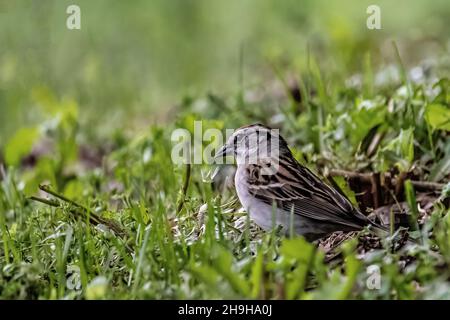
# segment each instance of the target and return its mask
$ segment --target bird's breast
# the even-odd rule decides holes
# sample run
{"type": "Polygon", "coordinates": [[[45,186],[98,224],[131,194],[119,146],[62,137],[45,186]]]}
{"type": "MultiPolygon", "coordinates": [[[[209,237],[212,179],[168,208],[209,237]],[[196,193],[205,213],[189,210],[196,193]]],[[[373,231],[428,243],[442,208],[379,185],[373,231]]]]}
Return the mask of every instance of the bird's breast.
{"type": "Polygon", "coordinates": [[[247,212],[257,225],[266,230],[270,230],[272,227],[272,207],[268,205],[262,201],[256,198],[249,193],[247,171],[243,168],[238,168],[235,177],[235,185],[237,194],[240,201],[242,205],[247,212]]]}

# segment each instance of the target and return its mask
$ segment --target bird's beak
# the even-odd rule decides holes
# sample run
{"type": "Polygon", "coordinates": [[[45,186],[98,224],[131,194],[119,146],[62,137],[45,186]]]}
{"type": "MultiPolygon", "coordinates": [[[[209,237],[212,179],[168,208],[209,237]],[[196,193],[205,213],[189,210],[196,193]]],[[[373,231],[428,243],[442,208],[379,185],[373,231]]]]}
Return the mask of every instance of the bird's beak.
{"type": "Polygon", "coordinates": [[[215,160],[226,157],[228,154],[229,156],[229,149],[228,149],[226,144],[225,144],[218,150],[214,156],[214,160],[215,160]]]}

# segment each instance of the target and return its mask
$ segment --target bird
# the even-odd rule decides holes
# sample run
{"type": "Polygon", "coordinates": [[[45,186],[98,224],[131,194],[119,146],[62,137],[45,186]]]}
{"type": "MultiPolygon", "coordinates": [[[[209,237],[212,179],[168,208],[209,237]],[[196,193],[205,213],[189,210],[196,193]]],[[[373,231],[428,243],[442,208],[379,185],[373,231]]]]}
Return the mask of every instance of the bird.
{"type": "Polygon", "coordinates": [[[271,128],[259,123],[237,128],[213,157],[218,164],[217,159],[226,160],[232,155],[237,165],[235,176],[235,189],[240,202],[251,218],[258,226],[267,231],[279,226],[285,235],[297,234],[312,242],[325,237],[337,231],[359,231],[368,226],[386,231],[383,227],[370,220],[350,202],[348,198],[323,181],[309,169],[298,162],[293,155],[285,139],[279,134],[279,130],[271,128]]]}

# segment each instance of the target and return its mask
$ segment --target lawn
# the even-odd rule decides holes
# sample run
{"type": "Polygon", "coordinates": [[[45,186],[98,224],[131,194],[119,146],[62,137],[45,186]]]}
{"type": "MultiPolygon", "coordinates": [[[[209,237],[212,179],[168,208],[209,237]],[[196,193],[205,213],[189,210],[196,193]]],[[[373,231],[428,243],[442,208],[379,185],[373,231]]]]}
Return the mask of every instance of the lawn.
{"type": "MultiPolygon", "coordinates": [[[[326,3],[283,1],[277,6],[269,1],[139,1],[133,6],[121,1],[78,1],[82,14],[82,30],[67,30],[65,25],[67,1],[38,2],[0,3],[0,299],[450,299],[450,46],[448,18],[450,4],[438,0],[433,7],[423,1],[412,1],[407,11],[401,6],[380,0],[383,29],[369,31],[365,25],[367,1],[351,1],[326,3]],[[213,128],[223,130],[259,122],[279,129],[298,161],[341,191],[367,215],[390,227],[390,235],[380,238],[367,229],[358,233],[336,234],[311,244],[301,237],[284,237],[277,228],[268,233],[258,228],[241,207],[231,182],[235,167],[206,164],[187,165],[172,163],[173,131],[182,127],[193,134],[195,121],[201,121],[203,132],[213,128]],[[417,243],[405,245],[405,231],[417,243]]],[[[204,146],[210,143],[197,136],[197,143],[204,146]]]]}

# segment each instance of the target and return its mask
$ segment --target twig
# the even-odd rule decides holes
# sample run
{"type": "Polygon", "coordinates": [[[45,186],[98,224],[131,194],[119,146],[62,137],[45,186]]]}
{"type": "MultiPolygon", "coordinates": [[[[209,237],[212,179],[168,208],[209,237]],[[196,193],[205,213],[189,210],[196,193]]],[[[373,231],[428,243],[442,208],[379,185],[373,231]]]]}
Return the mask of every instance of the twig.
{"type": "MultiPolygon", "coordinates": [[[[117,223],[111,220],[103,218],[97,215],[87,208],[68,198],[50,189],[49,186],[43,185],[39,185],[39,189],[49,194],[82,210],[81,214],[79,211],[73,209],[69,210],[72,214],[77,215],[81,215],[89,219],[89,222],[95,225],[102,224],[106,225],[108,227],[121,237],[125,237],[126,233],[117,223]]],[[[61,207],[61,203],[57,201],[53,200],[45,199],[38,197],[33,196],[29,199],[36,201],[55,207],[61,207]]]]}
{"type": "MultiPolygon", "coordinates": [[[[59,208],[63,207],[61,206],[63,205],[59,202],[55,200],[46,199],[34,196],[32,196],[28,199],[35,201],[54,207],[59,208]]],[[[69,209],[69,212],[75,216],[82,216],[84,215],[74,209],[69,209]]],[[[95,222],[91,216],[90,222],[94,224],[95,225],[99,224],[98,223],[96,220],[95,222]]]]}
{"type": "Polygon", "coordinates": [[[28,199],[35,201],[40,202],[53,207],[60,207],[60,203],[56,201],[48,199],[46,199],[34,196],[32,196],[28,199]]]}
{"type": "Polygon", "coordinates": [[[410,180],[413,186],[424,190],[435,190],[439,191],[443,189],[445,186],[445,184],[436,183],[434,182],[422,181],[418,181],[410,180]]]}
{"type": "MultiPolygon", "coordinates": [[[[121,237],[124,242],[124,246],[129,253],[132,253],[134,250],[127,244],[123,238],[127,235],[125,231],[116,224],[115,222],[101,218],[91,214],[89,217],[89,222],[93,224],[93,225],[97,225],[101,223],[106,225],[112,230],[120,237],[121,237]]],[[[35,201],[54,207],[61,208],[61,203],[55,200],[46,199],[34,196],[32,196],[28,199],[35,201]]],[[[74,209],[69,209],[70,213],[75,216],[84,216],[80,212],[74,209]]],[[[62,196],[52,191],[51,190],[51,194],[55,194],[58,198],[62,196]]],[[[80,206],[73,201],[68,202],[78,207],[80,206]]],[[[47,186],[46,190],[49,190],[47,186]]]]}
{"type": "Polygon", "coordinates": [[[89,209],[74,201],[65,197],[66,196],[61,195],[50,189],[48,185],[41,185],[43,184],[39,185],[39,189],[58,198],[62,200],[86,211],[90,211],[89,209]]]}
{"type": "MultiPolygon", "coordinates": [[[[353,172],[344,170],[337,169],[333,169],[329,171],[329,176],[342,176],[348,179],[358,179],[363,182],[372,183],[372,174],[364,173],[353,172]]],[[[443,189],[445,185],[440,183],[424,181],[411,180],[412,185],[418,189],[424,190],[428,190],[439,191],[443,189]]],[[[399,183],[398,179],[393,179],[392,181],[395,186],[399,183]]],[[[385,174],[385,178],[390,177],[385,174]]]]}

